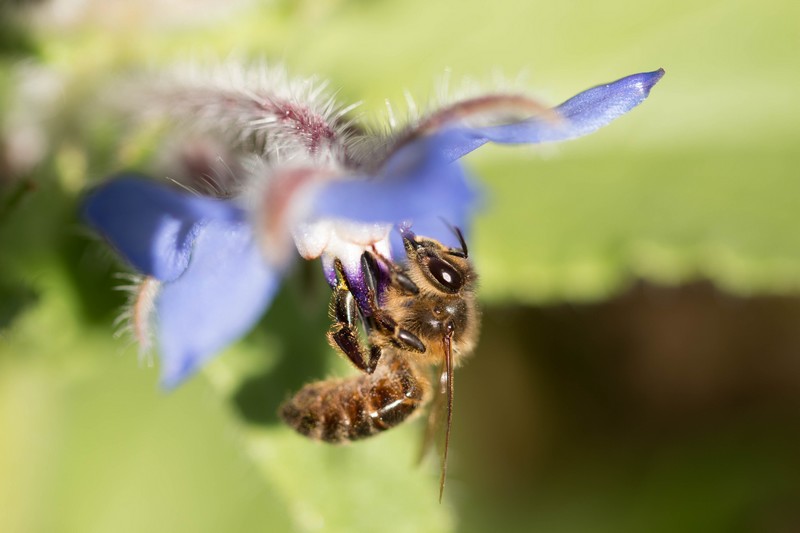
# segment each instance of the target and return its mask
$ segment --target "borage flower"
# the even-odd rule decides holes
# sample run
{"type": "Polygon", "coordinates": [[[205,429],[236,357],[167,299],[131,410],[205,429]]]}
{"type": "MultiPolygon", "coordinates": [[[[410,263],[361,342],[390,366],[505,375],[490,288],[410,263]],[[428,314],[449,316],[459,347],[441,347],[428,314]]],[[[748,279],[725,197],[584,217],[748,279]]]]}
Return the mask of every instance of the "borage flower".
{"type": "MultiPolygon", "coordinates": [[[[458,247],[449,224],[467,231],[481,196],[458,159],[486,143],[525,144],[566,140],[591,133],[642,103],[664,71],[637,74],[589,89],[552,109],[524,96],[492,94],[461,101],[437,111],[390,137],[353,133],[352,124],[342,123],[330,102],[320,108],[311,97],[305,100],[284,95],[213,91],[196,100],[186,97],[199,111],[229,119],[225,127],[236,127],[236,120],[224,114],[238,108],[247,109],[245,127],[262,135],[257,162],[239,165],[244,169],[225,198],[194,194],[131,174],[118,175],[91,192],[85,203],[86,219],[145,280],[131,314],[140,343],[148,334],[148,325],[153,323],[162,363],[162,385],[175,387],[213,355],[246,333],[268,308],[293,257],[294,246],[305,259],[321,258],[328,283],[335,285],[334,259],[341,260],[352,292],[363,308],[367,309],[367,291],[360,260],[364,251],[371,248],[390,260],[403,261],[404,256],[396,228],[413,226],[415,233],[458,247]]],[[[232,150],[241,163],[258,142],[237,142],[232,150]]]]}

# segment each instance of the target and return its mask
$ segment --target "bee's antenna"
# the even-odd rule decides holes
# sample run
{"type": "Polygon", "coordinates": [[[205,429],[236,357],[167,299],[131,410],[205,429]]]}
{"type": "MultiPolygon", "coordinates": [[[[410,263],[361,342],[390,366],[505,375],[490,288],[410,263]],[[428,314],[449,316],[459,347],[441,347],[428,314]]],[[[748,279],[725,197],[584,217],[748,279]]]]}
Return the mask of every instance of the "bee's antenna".
{"type": "Polygon", "coordinates": [[[461,230],[458,227],[451,224],[445,219],[441,216],[440,219],[457,237],[459,241],[460,245],[460,250],[461,254],[456,253],[455,251],[449,251],[450,255],[459,255],[468,258],[468,250],[467,245],[461,230]]]}
{"type": "Polygon", "coordinates": [[[468,256],[468,248],[460,228],[453,226],[453,228],[452,228],[456,234],[458,238],[460,243],[461,249],[463,252],[465,258],[469,257],[468,256]]]}

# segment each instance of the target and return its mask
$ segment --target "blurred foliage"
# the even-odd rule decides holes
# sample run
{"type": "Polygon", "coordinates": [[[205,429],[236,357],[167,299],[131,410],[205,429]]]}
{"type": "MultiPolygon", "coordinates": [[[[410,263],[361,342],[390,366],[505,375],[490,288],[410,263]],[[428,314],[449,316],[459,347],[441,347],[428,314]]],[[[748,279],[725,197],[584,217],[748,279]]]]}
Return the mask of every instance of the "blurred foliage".
{"type": "Polygon", "coordinates": [[[620,531],[790,531],[799,529],[800,321],[799,153],[798,5],[788,2],[609,1],[598,3],[376,1],[183,2],[57,1],[0,5],[0,531],[620,531]],[[496,75],[530,74],[522,86],[554,104],[589,86],[662,66],[668,73],[643,106],[594,136],[555,147],[483,149],[467,158],[489,195],[470,246],[482,276],[481,297],[486,304],[484,338],[474,361],[459,372],[450,482],[442,505],[437,504],[437,461],[414,468],[420,427],[401,428],[368,442],[338,449],[304,441],[277,423],[274,413],[282,398],[309,380],[348,370],[324,344],[326,293],[315,266],[295,272],[259,328],[170,396],[157,392],[155,371],[124,340],[111,337],[122,300],[114,257],[82,228],[77,213],[82,190],[108,173],[152,159],[152,149],[101,107],[103,91],[131,70],[186,61],[217,63],[231,56],[285,62],[292,73],[330,78],[342,101],[364,100],[364,117],[380,125],[385,101],[403,102],[405,88],[423,105],[436,95],[434,80],[448,78],[452,88],[466,75],[488,85],[496,75]]]}

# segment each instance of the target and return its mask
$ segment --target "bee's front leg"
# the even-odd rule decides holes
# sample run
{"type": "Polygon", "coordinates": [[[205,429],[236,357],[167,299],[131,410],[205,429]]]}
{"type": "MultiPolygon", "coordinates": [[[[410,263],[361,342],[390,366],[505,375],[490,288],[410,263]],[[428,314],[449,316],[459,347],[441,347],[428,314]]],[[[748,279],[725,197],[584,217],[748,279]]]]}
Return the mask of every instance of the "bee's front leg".
{"type": "Polygon", "coordinates": [[[365,316],[365,323],[370,331],[374,331],[385,338],[395,346],[404,350],[420,353],[424,353],[426,348],[423,342],[413,333],[399,326],[396,320],[380,307],[377,296],[378,277],[381,273],[378,264],[379,260],[387,269],[392,287],[398,289],[400,293],[410,297],[419,294],[419,289],[401,268],[375,252],[368,252],[363,253],[361,260],[364,276],[368,289],[368,294],[372,309],[365,316]]]}
{"type": "Polygon", "coordinates": [[[334,263],[337,277],[337,284],[333,290],[329,311],[333,324],[327,335],[328,340],[332,347],[340,352],[360,370],[369,374],[373,373],[381,356],[381,348],[376,345],[365,346],[359,335],[358,325],[361,320],[361,316],[357,302],[349,288],[346,277],[340,260],[336,259],[334,263]]]}

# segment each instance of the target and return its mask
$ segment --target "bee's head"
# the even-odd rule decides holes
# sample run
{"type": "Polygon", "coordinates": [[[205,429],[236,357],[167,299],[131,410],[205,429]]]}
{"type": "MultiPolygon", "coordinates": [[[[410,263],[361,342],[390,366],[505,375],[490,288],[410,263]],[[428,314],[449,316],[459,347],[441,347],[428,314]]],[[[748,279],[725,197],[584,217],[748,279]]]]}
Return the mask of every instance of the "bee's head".
{"type": "Polygon", "coordinates": [[[419,271],[428,283],[439,292],[452,295],[459,294],[465,287],[471,287],[474,283],[475,275],[471,265],[467,258],[467,248],[460,231],[455,229],[461,243],[461,248],[450,248],[433,239],[418,237],[409,231],[403,233],[404,243],[410,266],[419,271]]]}

